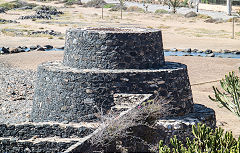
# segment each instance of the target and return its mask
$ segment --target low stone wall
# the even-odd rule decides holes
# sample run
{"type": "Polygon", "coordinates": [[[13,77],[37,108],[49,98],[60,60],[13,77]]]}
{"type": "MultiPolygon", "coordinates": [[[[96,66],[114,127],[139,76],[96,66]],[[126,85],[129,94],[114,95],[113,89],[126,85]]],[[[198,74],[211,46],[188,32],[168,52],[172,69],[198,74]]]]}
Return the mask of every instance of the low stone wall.
{"type": "Polygon", "coordinates": [[[78,141],[66,142],[51,142],[43,141],[36,144],[35,143],[24,141],[26,142],[19,142],[15,140],[6,139],[2,139],[1,141],[0,139],[0,148],[1,152],[8,153],[27,153],[31,152],[44,153],[57,153],[62,152],[72,145],[76,143],[78,141]]]}
{"type": "MultiPolygon", "coordinates": [[[[82,152],[86,153],[106,151],[107,152],[120,152],[124,150],[128,152],[158,152],[158,144],[160,140],[163,140],[165,144],[169,144],[172,137],[176,135],[179,140],[186,142],[186,138],[189,137],[190,139],[193,138],[192,129],[192,125],[197,125],[198,123],[202,123],[212,128],[216,128],[216,123],[215,112],[211,109],[199,104],[195,104],[193,112],[183,116],[177,117],[173,117],[163,118],[156,120],[155,124],[152,125],[142,124],[131,127],[127,130],[127,134],[122,138],[119,139],[117,135],[115,139],[111,139],[110,144],[102,146],[97,146],[87,140],[83,143],[76,143],[72,149],[68,149],[65,153],[70,152],[82,152]]],[[[121,123],[121,118],[115,122],[121,123]]],[[[133,112],[137,110],[132,110],[133,112]]],[[[130,110],[129,114],[131,114],[130,110]]],[[[104,130],[108,130],[107,128],[104,130]]],[[[97,132],[96,135],[97,137],[97,132]]]]}
{"type": "Polygon", "coordinates": [[[85,29],[71,29],[67,31],[66,36],[65,48],[63,64],[67,66],[82,69],[90,69],[94,68],[105,69],[141,69],[158,68],[164,64],[164,55],[162,41],[162,35],[160,30],[133,28],[87,28],[85,29]]]}
{"type": "Polygon", "coordinates": [[[22,152],[20,153],[28,152],[51,153],[56,152],[56,153],[65,151],[69,147],[77,142],[81,141],[83,139],[97,129],[99,125],[99,123],[68,124],[47,122],[43,123],[32,123],[28,123],[18,124],[12,124],[8,125],[4,124],[0,124],[0,151],[9,153],[22,152]]]}
{"type": "Polygon", "coordinates": [[[198,123],[202,123],[214,129],[216,128],[216,120],[215,111],[212,109],[200,104],[194,104],[194,108],[193,112],[183,116],[175,117],[169,117],[160,119],[156,122],[155,127],[157,129],[161,130],[163,135],[165,135],[166,136],[161,139],[164,140],[165,144],[169,144],[170,142],[170,138],[173,138],[174,135],[176,135],[178,139],[184,142],[186,141],[186,137],[188,137],[193,138],[192,129],[192,125],[197,125],[198,123]]]}
{"type": "Polygon", "coordinates": [[[113,98],[113,94],[121,93],[136,94],[152,94],[166,100],[163,102],[164,108],[161,112],[166,115],[173,116],[183,115],[192,111],[193,102],[192,99],[192,95],[186,65],[182,64],[169,62],[160,69],[152,70],[140,70],[134,69],[116,70],[80,69],[72,68],[65,66],[60,62],[49,62],[39,66],[38,70],[33,107],[32,114],[32,119],[34,122],[51,121],[58,121],[60,122],[65,120],[75,122],[79,122],[97,119],[95,113],[99,113],[98,109],[109,110],[114,105],[113,98]]]}
{"type": "MultiPolygon", "coordinates": [[[[18,152],[25,153],[33,152],[46,153],[55,153],[64,152],[74,147],[74,145],[78,146],[79,143],[83,143],[87,140],[93,135],[103,128],[105,126],[99,126],[103,123],[97,122],[90,121],[92,122],[73,123],[73,122],[66,123],[52,122],[47,122],[35,123],[31,122],[19,124],[0,124],[0,152],[14,153],[18,152]]],[[[152,95],[148,94],[116,94],[114,96],[116,107],[119,108],[123,107],[124,109],[116,110],[118,111],[112,110],[110,116],[114,120],[116,116],[121,116],[126,113],[133,108],[134,108],[139,104],[148,99],[152,95]]],[[[82,152],[81,150],[77,152],[82,152]]]]}
{"type": "Polygon", "coordinates": [[[61,124],[56,124],[58,123],[53,124],[45,123],[39,124],[27,123],[23,123],[25,124],[8,125],[4,124],[0,124],[0,137],[13,137],[18,139],[25,140],[29,139],[35,136],[36,137],[41,138],[52,137],[56,136],[60,138],[64,138],[75,137],[81,138],[86,136],[91,133],[96,129],[94,128],[93,128],[82,126],[75,127],[65,124],[67,125],[61,124]]]}

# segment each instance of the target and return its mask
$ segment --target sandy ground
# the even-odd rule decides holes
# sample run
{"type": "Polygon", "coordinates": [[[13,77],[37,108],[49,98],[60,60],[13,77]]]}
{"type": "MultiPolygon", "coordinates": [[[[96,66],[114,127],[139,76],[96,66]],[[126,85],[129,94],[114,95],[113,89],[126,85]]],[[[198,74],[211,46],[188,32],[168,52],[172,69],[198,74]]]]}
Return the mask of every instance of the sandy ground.
{"type": "Polygon", "coordinates": [[[231,39],[232,35],[232,22],[220,23],[204,23],[206,16],[191,18],[186,18],[181,15],[160,14],[131,12],[123,12],[123,19],[120,19],[120,12],[111,12],[104,8],[104,19],[101,18],[101,9],[91,8],[85,8],[75,5],[69,8],[63,7],[63,4],[45,3],[30,1],[42,5],[49,5],[59,7],[57,8],[66,14],[54,18],[53,20],[38,20],[34,21],[30,20],[19,20],[18,18],[23,15],[27,15],[34,14],[34,11],[30,10],[12,10],[7,12],[7,14],[0,14],[0,18],[7,19],[16,20],[20,23],[0,24],[0,46],[16,47],[19,46],[44,45],[49,44],[58,47],[64,46],[64,37],[51,37],[47,35],[43,36],[37,36],[19,35],[19,32],[4,32],[4,30],[9,29],[21,31],[27,31],[31,30],[36,31],[54,30],[65,34],[66,29],[72,28],[93,27],[140,27],[161,29],[163,33],[164,48],[178,48],[182,49],[187,48],[208,49],[217,50],[225,49],[236,50],[240,50],[240,24],[238,21],[235,25],[235,39],[231,39]]]}
{"type": "MultiPolygon", "coordinates": [[[[196,57],[172,57],[170,56],[165,58],[168,61],[180,62],[186,64],[188,67],[189,76],[195,104],[196,103],[203,104],[209,107],[214,109],[216,112],[217,121],[217,125],[224,128],[224,129],[233,131],[235,136],[240,136],[240,119],[235,116],[225,108],[219,108],[217,103],[212,102],[208,97],[208,95],[213,95],[212,85],[219,87],[219,80],[223,78],[225,74],[231,71],[238,72],[238,68],[240,65],[240,59],[228,59],[218,58],[196,57]]],[[[63,56],[63,51],[57,52],[30,52],[26,53],[12,54],[0,56],[0,61],[22,69],[30,69],[35,70],[37,69],[37,65],[43,62],[55,60],[62,60],[63,56]]]]}

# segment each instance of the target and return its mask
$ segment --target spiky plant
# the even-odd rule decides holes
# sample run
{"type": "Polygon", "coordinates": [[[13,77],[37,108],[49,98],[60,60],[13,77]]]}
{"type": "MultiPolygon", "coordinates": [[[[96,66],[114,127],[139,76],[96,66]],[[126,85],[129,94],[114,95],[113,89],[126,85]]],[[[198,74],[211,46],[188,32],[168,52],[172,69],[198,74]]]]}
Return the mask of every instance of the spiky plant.
{"type": "Polygon", "coordinates": [[[209,97],[212,101],[217,102],[221,104],[221,107],[225,107],[226,108],[230,111],[232,112],[240,118],[240,100],[239,102],[240,94],[240,86],[239,77],[235,75],[235,73],[234,72],[230,72],[229,75],[225,75],[225,78],[220,81],[221,87],[223,90],[223,92],[222,92],[217,88],[213,86],[214,94],[215,94],[215,98],[212,98],[210,95],[209,97]]]}
{"type": "Polygon", "coordinates": [[[224,133],[224,130],[220,128],[217,128],[214,130],[207,126],[203,124],[198,124],[197,126],[193,125],[192,128],[192,132],[194,136],[193,141],[188,138],[186,140],[186,144],[184,144],[176,138],[176,136],[170,139],[170,146],[163,145],[163,141],[159,141],[159,153],[239,153],[240,151],[240,138],[239,136],[238,140],[233,137],[232,132],[228,132],[224,133]]]}

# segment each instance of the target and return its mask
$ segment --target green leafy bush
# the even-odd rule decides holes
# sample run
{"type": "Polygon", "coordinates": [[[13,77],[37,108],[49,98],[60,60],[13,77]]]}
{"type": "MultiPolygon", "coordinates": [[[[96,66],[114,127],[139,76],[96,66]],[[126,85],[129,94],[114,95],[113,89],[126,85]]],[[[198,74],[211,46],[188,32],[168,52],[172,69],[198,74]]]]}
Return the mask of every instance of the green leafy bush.
{"type": "Polygon", "coordinates": [[[114,4],[106,4],[105,3],[104,8],[111,8],[115,6],[114,4]]]}
{"type": "Polygon", "coordinates": [[[240,118],[240,100],[239,102],[240,96],[240,86],[239,77],[235,75],[235,73],[234,72],[230,72],[229,75],[225,75],[225,79],[223,79],[220,81],[221,87],[224,91],[222,92],[217,88],[213,86],[214,94],[215,94],[215,98],[212,98],[210,95],[209,97],[212,101],[220,103],[223,107],[227,108],[228,110],[232,112],[240,118]]]}
{"type": "Polygon", "coordinates": [[[170,139],[170,146],[163,145],[163,141],[159,141],[159,153],[239,153],[240,151],[240,136],[237,141],[234,137],[233,138],[232,132],[228,132],[224,133],[224,130],[220,128],[217,128],[214,130],[209,127],[207,127],[203,124],[198,124],[197,126],[193,125],[192,128],[192,132],[194,136],[193,141],[188,138],[186,140],[186,144],[184,144],[175,137],[170,139]]]}

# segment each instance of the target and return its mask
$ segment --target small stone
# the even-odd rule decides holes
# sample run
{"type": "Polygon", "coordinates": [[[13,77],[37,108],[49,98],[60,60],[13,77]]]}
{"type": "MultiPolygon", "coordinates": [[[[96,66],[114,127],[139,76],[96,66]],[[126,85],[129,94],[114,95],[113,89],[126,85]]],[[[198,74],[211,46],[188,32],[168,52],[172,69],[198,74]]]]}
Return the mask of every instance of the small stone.
{"type": "Polygon", "coordinates": [[[35,50],[39,47],[36,46],[30,46],[30,50],[35,50]]]}
{"type": "Polygon", "coordinates": [[[45,45],[44,47],[48,50],[53,49],[53,46],[51,45],[45,45]]]}
{"type": "Polygon", "coordinates": [[[175,52],[179,50],[175,48],[171,48],[173,49],[170,49],[170,51],[175,52]]]}
{"type": "Polygon", "coordinates": [[[44,51],[46,50],[42,47],[41,47],[36,50],[38,51],[44,51]]]}
{"type": "Polygon", "coordinates": [[[205,54],[209,54],[213,53],[213,51],[209,49],[208,48],[205,52],[205,54]]]}
{"type": "Polygon", "coordinates": [[[25,148],[24,151],[27,152],[32,152],[29,148],[25,148]]]}
{"type": "Polygon", "coordinates": [[[186,48],[188,49],[184,49],[183,52],[187,52],[190,53],[191,52],[191,48],[186,48]]]}
{"type": "Polygon", "coordinates": [[[209,53],[211,54],[207,54],[206,57],[215,57],[215,54],[213,53],[209,53]]]}
{"type": "Polygon", "coordinates": [[[94,92],[90,89],[86,89],[86,93],[90,94],[94,92]]]}
{"type": "Polygon", "coordinates": [[[222,53],[231,53],[231,51],[226,49],[222,51],[224,52],[222,53]]]}

